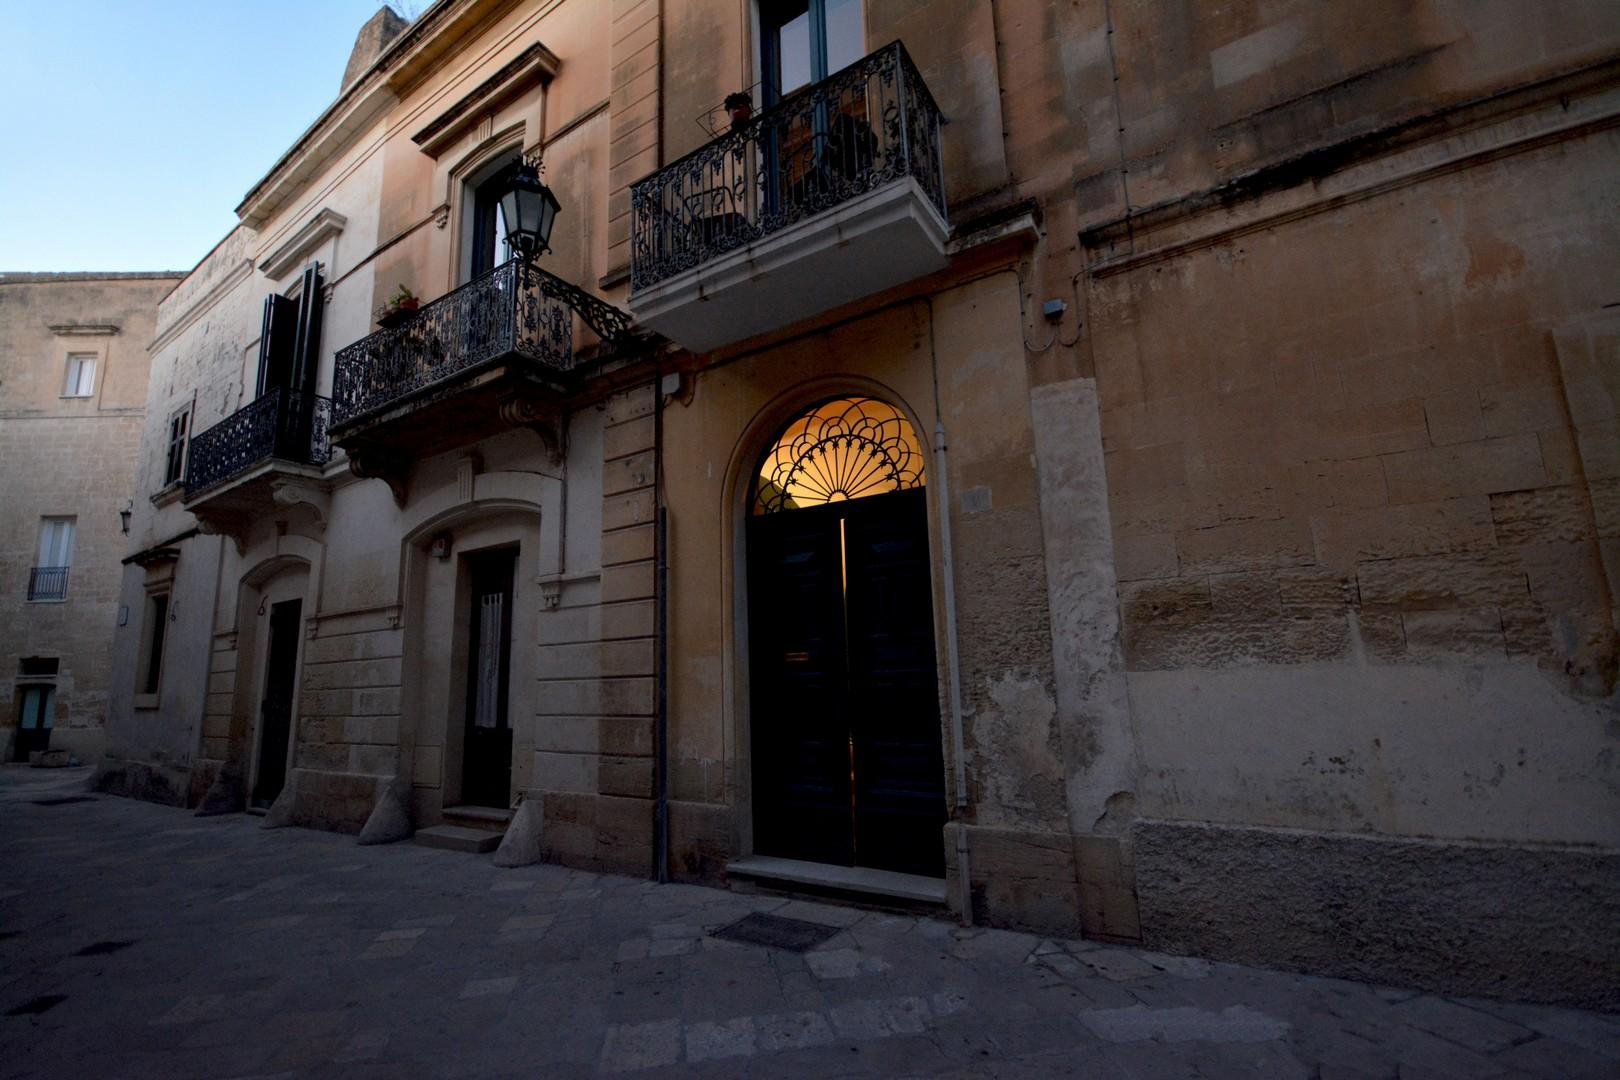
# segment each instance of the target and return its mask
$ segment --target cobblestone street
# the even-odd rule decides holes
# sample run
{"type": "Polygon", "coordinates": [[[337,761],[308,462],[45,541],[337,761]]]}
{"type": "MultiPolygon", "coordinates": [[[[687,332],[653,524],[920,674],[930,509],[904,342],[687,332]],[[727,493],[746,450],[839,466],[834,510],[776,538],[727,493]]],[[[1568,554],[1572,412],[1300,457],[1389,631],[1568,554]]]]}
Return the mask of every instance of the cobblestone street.
{"type": "Polygon", "coordinates": [[[1612,1077],[1620,1073],[1620,1019],[1568,1010],[1464,1000],[993,930],[964,931],[942,921],[537,866],[500,871],[488,859],[403,844],[362,849],[350,837],[297,829],[263,831],[251,816],[199,819],[184,811],[83,792],[84,770],[48,771],[0,768],[0,1077],[544,1077],[632,1074],[685,1077],[1168,1077],[1367,1078],[1612,1077]],[[804,954],[719,940],[710,931],[763,911],[830,927],[828,938],[804,954]]]}

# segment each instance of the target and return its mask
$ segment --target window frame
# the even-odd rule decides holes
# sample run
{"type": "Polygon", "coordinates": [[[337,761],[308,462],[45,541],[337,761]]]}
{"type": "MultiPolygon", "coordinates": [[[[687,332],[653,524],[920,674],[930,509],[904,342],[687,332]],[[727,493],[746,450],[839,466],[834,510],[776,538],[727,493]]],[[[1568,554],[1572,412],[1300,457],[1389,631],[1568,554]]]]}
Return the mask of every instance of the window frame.
{"type": "Polygon", "coordinates": [[[35,567],[71,568],[76,530],[77,515],[42,515],[39,520],[37,559],[35,567]],[[46,562],[47,550],[47,530],[58,525],[65,526],[65,551],[60,562],[46,562]]]}
{"type": "Polygon", "coordinates": [[[173,621],[172,588],[167,584],[147,590],[136,673],[135,708],[156,708],[161,690],[168,624],[173,621]]]}
{"type": "Polygon", "coordinates": [[[169,428],[166,446],[161,488],[165,489],[184,482],[191,433],[190,422],[192,406],[190,402],[171,412],[168,421],[169,428]],[[180,429],[177,436],[175,429],[178,422],[180,429]]]}
{"type": "Polygon", "coordinates": [[[476,163],[461,176],[457,185],[458,195],[461,202],[457,285],[467,283],[506,261],[501,250],[502,237],[496,235],[498,215],[499,183],[508,169],[522,161],[522,140],[504,139],[497,147],[475,159],[476,163]]]}
{"type": "Polygon", "coordinates": [[[67,353],[63,390],[60,396],[65,399],[83,400],[95,397],[99,364],[101,358],[100,353],[91,351],[72,351],[67,353]],[[82,373],[87,366],[89,370],[89,386],[80,393],[76,390],[84,381],[82,373]]]}

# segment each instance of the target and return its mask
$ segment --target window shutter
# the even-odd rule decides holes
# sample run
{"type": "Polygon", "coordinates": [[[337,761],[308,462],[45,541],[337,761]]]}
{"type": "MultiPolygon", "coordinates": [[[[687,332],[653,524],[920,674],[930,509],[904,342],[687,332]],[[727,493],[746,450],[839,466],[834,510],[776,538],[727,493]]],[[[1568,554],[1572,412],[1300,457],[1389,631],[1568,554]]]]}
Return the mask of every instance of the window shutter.
{"type": "Polygon", "coordinates": [[[255,396],[260,397],[279,387],[287,387],[293,373],[299,310],[295,302],[277,294],[272,293],[266,297],[261,332],[257,388],[255,396]]]}
{"type": "Polygon", "coordinates": [[[313,264],[305,270],[298,304],[294,372],[291,387],[306,393],[314,393],[320,358],[320,343],[324,302],[323,283],[318,264],[313,264]]]}

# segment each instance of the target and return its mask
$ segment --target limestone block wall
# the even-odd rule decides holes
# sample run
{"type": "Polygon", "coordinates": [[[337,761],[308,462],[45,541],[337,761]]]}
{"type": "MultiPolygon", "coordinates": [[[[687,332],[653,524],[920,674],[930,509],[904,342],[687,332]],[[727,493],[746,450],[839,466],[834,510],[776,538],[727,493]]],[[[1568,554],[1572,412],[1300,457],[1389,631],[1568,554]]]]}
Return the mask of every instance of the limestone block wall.
{"type": "Polygon", "coordinates": [[[305,641],[295,764],[296,768],[379,776],[391,776],[395,770],[400,728],[400,694],[403,638],[396,611],[386,608],[374,611],[320,615],[314,634],[305,641]]]}
{"type": "MultiPolygon", "coordinates": [[[[568,571],[556,585],[556,606],[538,613],[537,681],[533,685],[534,749],[528,796],[542,798],[545,821],[543,844],[548,857],[574,864],[645,875],[652,869],[655,694],[655,608],[654,553],[656,462],[654,450],[654,390],[650,383],[611,396],[600,405],[600,443],[571,443],[571,455],[599,454],[602,461],[596,537],[570,536],[568,571]],[[599,554],[599,578],[588,569],[593,546],[599,554]]],[[[579,500],[590,498],[580,480],[570,479],[579,500]]]]}
{"type": "Polygon", "coordinates": [[[1222,221],[1189,217],[1138,233],[1133,254],[1095,246],[1088,308],[1091,313],[1131,709],[1140,766],[1135,858],[1144,938],[1168,946],[1483,992],[1501,985],[1559,1000],[1607,1001],[1588,975],[1618,962],[1612,944],[1586,930],[1615,899],[1606,887],[1583,893],[1574,918],[1570,893],[1534,873],[1489,872],[1487,866],[1563,864],[1560,879],[1602,882],[1615,864],[1620,814],[1611,730],[1616,684],[1614,581],[1604,566],[1613,385],[1604,307],[1614,302],[1617,141],[1611,128],[1566,131],[1567,107],[1612,116],[1614,90],[1599,90],[1354,168],[1322,197],[1292,191],[1241,205],[1222,221]],[[1518,933],[1472,938],[1460,970],[1404,948],[1398,924],[1453,938],[1510,906],[1518,933]],[[1376,880],[1379,901],[1318,921],[1323,890],[1376,880]],[[1251,926],[1211,913],[1246,893],[1264,914],[1251,926]],[[1322,843],[1296,844],[1287,829],[1319,830],[1322,843]],[[1311,875],[1295,875],[1293,860],[1310,854],[1311,875]],[[1406,843],[1362,844],[1365,835],[1406,838],[1406,843]],[[1445,884],[1479,873],[1467,891],[1445,884]]]}
{"type": "Polygon", "coordinates": [[[179,281],[179,274],[0,274],[0,494],[7,508],[0,532],[0,760],[11,761],[23,685],[50,686],[54,697],[51,744],[90,761],[100,754],[114,675],[112,639],[119,618],[122,536],[119,515],[131,500],[150,362],[147,353],[161,298],[179,281]],[[73,517],[74,535],[64,602],[28,602],[30,571],[39,561],[41,517],[73,517]],[[96,368],[90,397],[66,397],[68,354],[92,355],[96,368]],[[56,661],[55,675],[21,677],[20,662],[30,656],[56,661]]]}

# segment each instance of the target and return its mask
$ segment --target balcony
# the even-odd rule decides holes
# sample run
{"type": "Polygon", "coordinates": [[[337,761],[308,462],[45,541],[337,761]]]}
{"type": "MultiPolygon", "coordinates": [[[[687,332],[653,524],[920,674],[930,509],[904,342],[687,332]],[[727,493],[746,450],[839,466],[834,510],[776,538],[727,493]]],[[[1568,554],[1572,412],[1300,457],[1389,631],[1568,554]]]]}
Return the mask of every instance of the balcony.
{"type": "Polygon", "coordinates": [[[205,531],[235,535],[239,543],[253,517],[289,501],[284,492],[290,488],[325,491],[319,477],[332,454],[328,434],[332,402],[316,395],[276,388],[192,438],[187,450],[183,505],[198,518],[205,531]]]}
{"type": "Polygon", "coordinates": [[[692,351],[705,351],[785,326],[943,268],[948,230],[943,180],[939,109],[903,46],[898,41],[797,93],[631,187],[632,261],[630,308],[637,321],[692,351]]]}
{"type": "Polygon", "coordinates": [[[349,453],[352,470],[363,476],[384,476],[403,500],[400,478],[409,457],[429,454],[490,434],[491,419],[542,427],[547,404],[556,402],[576,384],[574,318],[577,314],[609,346],[626,341],[631,321],[622,312],[537,267],[514,258],[423,307],[404,323],[372,334],[336,352],[333,391],[333,439],[349,453]]]}
{"type": "Polygon", "coordinates": [[[60,566],[58,567],[32,567],[30,572],[27,599],[31,602],[53,602],[66,600],[70,567],[60,566]]]}

